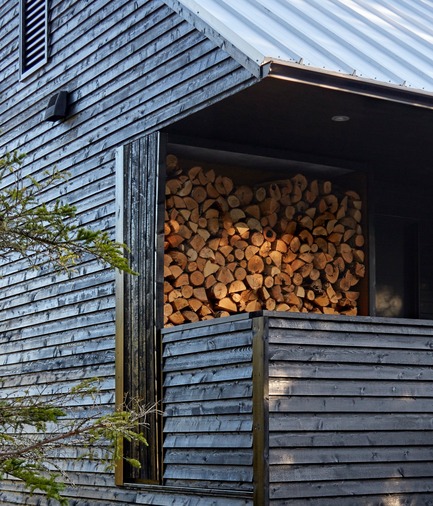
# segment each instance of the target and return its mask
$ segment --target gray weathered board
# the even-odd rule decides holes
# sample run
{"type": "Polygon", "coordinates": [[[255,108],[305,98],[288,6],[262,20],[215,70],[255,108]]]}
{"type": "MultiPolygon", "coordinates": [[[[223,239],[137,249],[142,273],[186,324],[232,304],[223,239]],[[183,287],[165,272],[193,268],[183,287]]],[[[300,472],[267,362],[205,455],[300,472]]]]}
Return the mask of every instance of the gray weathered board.
{"type": "Polygon", "coordinates": [[[433,327],[427,322],[361,318],[281,317],[274,315],[269,317],[269,492],[271,504],[304,504],[307,498],[311,504],[384,504],[385,499],[394,493],[399,504],[424,504],[428,494],[433,492],[433,405],[432,401],[433,327]]]}
{"type": "MultiPolygon", "coordinates": [[[[115,217],[115,154],[119,147],[128,146],[125,151],[139,152],[139,139],[154,135],[165,126],[256,81],[253,75],[161,1],[132,2],[125,0],[94,0],[90,2],[55,0],[49,2],[50,52],[48,64],[23,81],[19,81],[18,41],[19,37],[19,1],[5,0],[0,3],[0,133],[0,151],[20,149],[28,153],[24,169],[38,179],[42,177],[44,170],[55,165],[59,171],[68,171],[69,178],[66,184],[45,195],[48,203],[59,196],[78,207],[80,223],[105,229],[114,235],[115,217]],[[43,121],[45,109],[51,96],[62,88],[70,92],[70,106],[67,121],[52,123],[43,121]]],[[[103,401],[102,412],[112,411],[114,406],[115,318],[114,273],[89,260],[78,267],[74,277],[27,269],[26,263],[13,258],[3,264],[0,279],[0,377],[4,379],[2,395],[37,387],[54,391],[72,386],[83,380],[97,376],[102,379],[103,401]]],[[[194,494],[151,487],[144,492],[115,487],[113,473],[60,456],[58,462],[61,468],[69,469],[77,486],[67,492],[73,504],[86,505],[172,503],[204,504],[208,501],[206,492],[194,494]]],[[[0,504],[39,504],[40,494],[31,498],[20,493],[15,484],[3,481],[0,485],[0,504]]],[[[209,500],[218,504],[244,505],[244,500],[214,498],[212,493],[209,500]]]]}
{"type": "Polygon", "coordinates": [[[234,480],[239,489],[255,486],[266,493],[261,502],[272,505],[295,504],[384,504],[386,497],[421,505],[433,490],[433,391],[433,328],[428,322],[271,313],[243,320],[235,318],[209,324],[189,325],[164,330],[165,425],[164,436],[165,481],[177,485],[183,482],[218,489],[232,489],[234,480]],[[253,460],[251,423],[258,418],[252,409],[253,391],[262,387],[262,407],[269,429],[263,449],[267,466],[263,475],[253,460]],[[259,361],[251,354],[254,320],[262,320],[264,351],[259,361]],[[266,384],[260,385],[253,369],[264,358],[266,384]]]}
{"type": "MultiPolygon", "coordinates": [[[[58,457],[58,465],[69,472],[77,486],[66,490],[72,506],[95,506],[139,504],[206,506],[246,506],[262,495],[273,504],[346,505],[355,501],[380,505],[390,496],[401,504],[427,504],[432,492],[431,447],[431,350],[433,327],[426,323],[271,314],[255,318],[246,316],[165,331],[164,388],[165,427],[164,431],[165,485],[115,487],[113,474],[96,465],[78,460],[80,448],[58,457]],[[252,352],[258,318],[263,330],[263,354],[257,359],[252,352]],[[269,403],[259,403],[261,390],[269,389],[269,403]],[[257,464],[270,464],[265,474],[257,464]]],[[[132,2],[125,0],[95,0],[88,2],[57,0],[50,1],[50,59],[44,68],[20,83],[18,63],[19,1],[4,0],[0,3],[1,149],[22,149],[29,155],[23,169],[39,179],[52,165],[71,174],[66,186],[46,194],[48,203],[62,194],[67,201],[78,206],[80,223],[113,231],[115,222],[115,151],[126,144],[126,154],[146,149],[164,127],[257,81],[256,77],[160,1],[132,2]],[[71,105],[67,121],[52,124],[42,121],[50,96],[61,89],[69,90],[71,105]]],[[[2,264],[0,284],[0,377],[4,380],[2,395],[39,388],[55,392],[97,375],[102,381],[103,413],[114,407],[115,305],[113,273],[90,261],[79,266],[73,278],[44,271],[28,271],[25,263],[14,258],[2,264]]],[[[1,505],[41,504],[41,495],[28,496],[12,481],[0,482],[1,505]]],[[[155,248],[143,241],[141,247],[155,248]]]]}

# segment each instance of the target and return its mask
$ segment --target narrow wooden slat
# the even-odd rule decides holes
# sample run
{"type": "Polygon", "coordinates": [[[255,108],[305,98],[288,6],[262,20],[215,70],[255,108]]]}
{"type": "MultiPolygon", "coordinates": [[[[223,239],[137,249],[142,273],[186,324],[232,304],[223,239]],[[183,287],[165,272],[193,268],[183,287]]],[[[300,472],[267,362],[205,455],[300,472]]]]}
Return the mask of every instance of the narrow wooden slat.
{"type": "Polygon", "coordinates": [[[171,479],[196,480],[209,481],[210,475],[214,481],[245,483],[249,483],[252,479],[252,470],[251,466],[247,467],[237,466],[225,466],[207,465],[206,467],[200,466],[194,466],[180,465],[175,467],[171,466],[168,467],[164,474],[164,478],[168,480],[171,479]]]}
{"type": "Polygon", "coordinates": [[[237,364],[233,366],[225,364],[224,366],[216,367],[209,369],[197,370],[193,372],[180,372],[166,374],[164,380],[164,386],[166,387],[184,385],[188,385],[200,383],[206,383],[244,379],[252,377],[252,369],[250,365],[246,365],[242,367],[237,364]]]}
{"type": "Polygon", "coordinates": [[[192,355],[174,356],[165,359],[164,364],[165,371],[170,372],[177,370],[180,371],[203,368],[207,367],[218,366],[222,363],[231,364],[243,363],[251,361],[252,350],[251,346],[245,346],[241,348],[234,348],[226,350],[210,352],[205,354],[192,355]]]}
{"type": "Polygon", "coordinates": [[[271,447],[276,448],[292,448],[296,447],[303,448],[335,447],[335,448],[358,447],[387,447],[391,448],[395,446],[402,447],[423,446],[430,447],[431,437],[430,431],[405,430],[397,431],[388,430],[378,431],[365,429],[357,431],[350,431],[346,432],[338,431],[311,431],[307,430],[299,432],[272,432],[269,437],[271,447]]]}
{"type": "MultiPolygon", "coordinates": [[[[366,491],[367,495],[359,494],[356,495],[356,499],[359,504],[382,504],[385,506],[399,506],[411,503],[413,495],[411,494],[391,494],[382,493],[371,495],[366,491]]],[[[347,506],[348,500],[348,496],[337,496],[329,496],[312,498],[308,498],[308,506],[328,506],[330,503],[333,506],[347,506]]],[[[291,497],[280,499],[273,499],[271,504],[274,506],[303,506],[306,504],[306,500],[302,498],[300,499],[291,497]]],[[[431,497],[429,493],[416,492],[416,499],[421,504],[427,504],[431,497]]],[[[383,487],[386,488],[386,483],[383,487]]]]}
{"type": "Polygon", "coordinates": [[[297,363],[291,361],[289,366],[285,361],[274,360],[269,365],[269,374],[273,379],[290,377],[295,378],[336,379],[357,378],[362,379],[374,375],[375,380],[414,380],[433,381],[433,369],[430,367],[411,366],[404,363],[394,365],[384,364],[358,364],[355,368],[351,363],[301,362],[297,363]]]}
{"type": "Polygon", "coordinates": [[[350,348],[383,348],[408,349],[430,351],[433,345],[433,342],[428,332],[418,334],[405,334],[403,327],[401,334],[373,333],[370,334],[366,331],[359,333],[336,328],[325,331],[321,329],[305,330],[291,329],[289,332],[270,330],[270,342],[275,345],[294,344],[301,344],[308,341],[311,345],[333,346],[337,347],[344,346],[350,348]]]}
{"type": "Polygon", "coordinates": [[[317,482],[309,483],[307,488],[305,482],[290,482],[273,483],[271,487],[271,505],[275,500],[282,499],[294,499],[298,498],[305,502],[305,497],[312,498],[316,497],[327,498],[329,502],[324,498],[323,506],[327,504],[333,504],[333,496],[344,496],[346,501],[368,494],[368,498],[377,494],[381,497],[389,497],[392,489],[392,494],[396,494],[407,493],[409,502],[417,497],[419,493],[424,494],[433,492],[433,483],[428,479],[420,478],[422,479],[397,477],[390,480],[372,479],[364,481],[348,480],[342,483],[340,480],[325,482],[317,482]]]}
{"type": "Polygon", "coordinates": [[[379,381],[372,379],[367,379],[354,381],[344,380],[323,380],[317,381],[309,379],[294,379],[284,380],[279,378],[278,380],[270,381],[269,385],[270,395],[303,396],[340,396],[387,397],[412,398],[427,397],[431,399],[431,389],[433,385],[431,382],[413,381],[408,382],[400,380],[396,383],[395,381],[379,381]]]}
{"type": "Polygon", "coordinates": [[[165,403],[164,412],[167,416],[197,416],[199,413],[203,415],[216,415],[248,413],[252,414],[252,402],[249,398],[243,399],[229,399],[214,400],[204,400],[193,402],[185,402],[169,404],[170,403],[165,403]]]}
{"type": "Polygon", "coordinates": [[[163,329],[161,332],[164,338],[164,342],[169,343],[173,341],[177,341],[188,340],[196,337],[223,334],[231,334],[236,332],[240,332],[251,329],[252,325],[252,322],[248,315],[238,315],[234,316],[231,316],[229,320],[225,319],[220,320],[216,319],[211,321],[202,322],[198,322],[193,325],[189,324],[163,329]]]}
{"type": "Polygon", "coordinates": [[[270,347],[270,359],[273,361],[306,361],[329,362],[357,363],[389,364],[394,365],[399,364],[406,365],[428,366],[433,365],[433,354],[420,350],[411,350],[385,349],[381,348],[373,349],[352,348],[340,347],[310,345],[307,338],[304,345],[270,347]]]}
{"type": "Polygon", "coordinates": [[[365,317],[359,316],[354,321],[353,317],[339,316],[338,319],[321,315],[310,314],[307,318],[288,313],[284,314],[265,312],[265,314],[271,316],[270,321],[270,335],[279,335],[278,329],[303,330],[321,332],[329,332],[331,331],[344,334],[348,337],[348,332],[358,334],[365,334],[371,338],[378,334],[386,334],[395,336],[398,340],[398,336],[410,335],[431,336],[429,321],[405,319],[399,323],[398,319],[365,317]]]}
{"type": "Polygon", "coordinates": [[[269,406],[272,413],[331,413],[394,413],[433,413],[432,399],[424,392],[424,396],[420,397],[405,395],[390,397],[386,395],[375,397],[358,397],[355,395],[344,397],[305,396],[301,394],[299,397],[289,396],[272,396],[269,406]]]}
{"type": "Polygon", "coordinates": [[[363,413],[355,416],[342,414],[322,414],[314,416],[304,415],[298,415],[294,417],[286,415],[276,416],[270,417],[270,431],[291,431],[318,430],[331,431],[335,430],[346,431],[376,430],[378,431],[383,430],[387,431],[392,430],[431,430],[431,415],[389,413],[380,415],[374,414],[371,415],[363,413]]]}
{"type": "Polygon", "coordinates": [[[364,464],[356,463],[356,465],[349,464],[339,465],[332,464],[322,465],[298,466],[285,466],[283,465],[273,466],[270,472],[270,482],[280,482],[290,476],[290,482],[297,482],[334,481],[345,480],[348,475],[353,479],[363,480],[370,479],[381,479],[420,478],[422,477],[429,478],[432,470],[423,462],[399,462],[397,463],[374,463],[364,464]]]}
{"type": "MultiPolygon", "coordinates": [[[[198,480],[194,479],[188,480],[182,476],[180,479],[166,479],[165,482],[169,487],[176,487],[180,489],[186,489],[205,490],[212,489],[216,482],[211,482],[203,480],[198,480]]],[[[229,492],[241,496],[247,496],[246,502],[249,505],[254,503],[250,497],[251,488],[250,483],[225,481],[223,486],[225,486],[223,495],[224,499],[229,492]]],[[[226,506],[223,499],[220,506],[226,506]]]]}
{"type": "MultiPolygon", "coordinates": [[[[303,449],[293,448],[289,450],[285,448],[274,449],[271,456],[270,465],[292,465],[294,466],[302,464],[329,464],[366,463],[419,461],[427,463],[432,461],[433,453],[433,446],[425,447],[413,447],[405,446],[390,448],[383,447],[365,448],[356,447],[344,448],[313,448],[303,449]]],[[[290,470],[288,470],[288,476],[290,476],[290,470]]]]}
{"type": "Polygon", "coordinates": [[[189,432],[196,433],[204,432],[209,433],[219,433],[232,432],[236,433],[243,432],[249,432],[252,428],[252,423],[251,416],[247,414],[240,415],[230,414],[228,415],[219,415],[213,416],[207,415],[203,415],[199,417],[174,417],[166,418],[164,426],[164,432],[172,434],[189,432]]]}
{"type": "Polygon", "coordinates": [[[164,448],[205,448],[212,449],[212,451],[229,448],[252,448],[252,434],[248,433],[238,434],[224,434],[223,436],[215,434],[190,434],[186,433],[181,435],[171,434],[167,434],[164,439],[164,448]]]}
{"type": "Polygon", "coordinates": [[[190,354],[197,354],[209,350],[218,350],[236,347],[248,346],[251,345],[251,331],[246,330],[242,333],[236,332],[229,332],[224,334],[218,335],[213,339],[208,336],[201,339],[197,338],[186,341],[178,342],[172,344],[167,342],[164,348],[164,357],[168,357],[174,354],[179,357],[180,356],[190,354]]]}
{"type": "Polygon", "coordinates": [[[166,451],[165,456],[165,463],[170,464],[185,464],[218,465],[225,465],[223,466],[236,465],[245,466],[252,465],[252,455],[250,451],[242,449],[230,450],[208,450],[197,450],[191,451],[187,449],[186,450],[178,449],[171,451],[166,451]]]}
{"type": "Polygon", "coordinates": [[[252,388],[251,381],[243,381],[245,382],[227,383],[214,383],[195,386],[183,387],[185,388],[178,387],[167,390],[164,397],[164,401],[167,403],[176,403],[201,400],[205,400],[226,399],[226,400],[244,398],[249,399],[251,396],[252,388]]]}

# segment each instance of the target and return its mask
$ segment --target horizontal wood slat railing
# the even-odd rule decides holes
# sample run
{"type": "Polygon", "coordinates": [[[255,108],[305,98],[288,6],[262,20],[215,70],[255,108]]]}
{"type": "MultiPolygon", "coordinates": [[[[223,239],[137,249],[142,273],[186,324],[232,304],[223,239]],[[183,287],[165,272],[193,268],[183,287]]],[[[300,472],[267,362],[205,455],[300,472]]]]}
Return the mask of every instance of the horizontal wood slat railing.
{"type": "Polygon", "coordinates": [[[427,321],[273,312],[264,311],[163,329],[165,411],[164,446],[165,481],[167,485],[204,487],[212,490],[255,491],[251,504],[260,496],[260,505],[304,505],[306,500],[313,505],[378,504],[393,500],[403,504],[424,499],[433,492],[433,471],[431,465],[433,454],[433,325],[427,321]],[[254,344],[254,329],[261,320],[263,351],[254,344]],[[256,459],[255,446],[260,445],[262,459],[256,459]],[[257,438],[258,423],[262,432],[257,438]]]}

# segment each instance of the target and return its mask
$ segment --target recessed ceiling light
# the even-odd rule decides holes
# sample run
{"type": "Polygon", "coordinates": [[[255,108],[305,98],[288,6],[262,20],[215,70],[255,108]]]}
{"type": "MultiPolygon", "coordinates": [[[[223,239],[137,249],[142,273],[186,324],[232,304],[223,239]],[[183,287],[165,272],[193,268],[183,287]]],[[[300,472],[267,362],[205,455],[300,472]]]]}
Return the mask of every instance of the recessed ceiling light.
{"type": "Polygon", "coordinates": [[[341,115],[336,115],[331,118],[331,120],[337,122],[345,122],[350,120],[350,118],[349,116],[341,115]]]}

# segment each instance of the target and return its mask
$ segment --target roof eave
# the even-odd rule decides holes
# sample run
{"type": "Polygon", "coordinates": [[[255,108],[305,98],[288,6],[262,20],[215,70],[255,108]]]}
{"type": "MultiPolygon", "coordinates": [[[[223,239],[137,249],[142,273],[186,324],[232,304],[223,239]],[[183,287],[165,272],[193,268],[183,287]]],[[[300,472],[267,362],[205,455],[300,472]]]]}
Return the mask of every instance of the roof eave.
{"type": "Polygon", "coordinates": [[[294,82],[308,84],[325,88],[347,92],[424,108],[433,109],[433,93],[418,89],[410,88],[406,86],[389,83],[363,78],[353,75],[344,74],[323,69],[308,67],[300,63],[294,63],[268,57],[262,61],[262,76],[268,76],[294,82]]]}
{"type": "Polygon", "coordinates": [[[433,109],[433,93],[421,89],[411,88],[403,84],[390,83],[361,77],[340,72],[309,66],[301,61],[290,61],[264,55],[258,50],[202,6],[197,0],[163,0],[167,5],[222,49],[256,78],[261,79],[268,76],[311,85],[377,98],[424,108],[433,109]]]}

